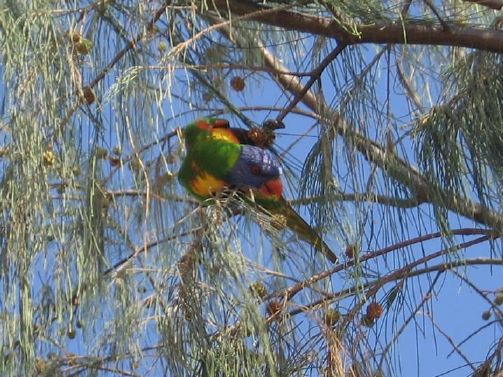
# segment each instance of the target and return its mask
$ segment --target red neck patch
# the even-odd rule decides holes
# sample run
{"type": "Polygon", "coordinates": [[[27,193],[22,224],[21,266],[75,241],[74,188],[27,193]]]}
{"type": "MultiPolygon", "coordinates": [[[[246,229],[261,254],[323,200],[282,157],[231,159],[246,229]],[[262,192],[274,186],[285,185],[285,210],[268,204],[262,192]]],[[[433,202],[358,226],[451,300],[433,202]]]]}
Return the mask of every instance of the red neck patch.
{"type": "Polygon", "coordinates": [[[283,186],[280,178],[276,178],[278,179],[272,179],[263,184],[259,189],[259,192],[266,197],[272,198],[273,197],[276,199],[280,199],[282,195],[283,190],[283,186]]]}

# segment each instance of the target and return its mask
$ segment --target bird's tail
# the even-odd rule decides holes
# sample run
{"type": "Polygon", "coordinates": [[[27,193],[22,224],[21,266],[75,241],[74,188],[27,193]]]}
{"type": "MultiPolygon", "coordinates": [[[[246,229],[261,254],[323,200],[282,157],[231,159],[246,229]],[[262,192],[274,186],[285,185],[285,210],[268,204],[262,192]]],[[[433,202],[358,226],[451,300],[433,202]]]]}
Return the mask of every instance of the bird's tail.
{"type": "Polygon", "coordinates": [[[316,250],[324,255],[333,263],[337,263],[338,259],[327,244],[323,240],[317,232],[287,203],[284,199],[282,205],[275,208],[272,212],[273,215],[281,215],[284,219],[287,227],[293,231],[301,239],[312,245],[316,250]]]}

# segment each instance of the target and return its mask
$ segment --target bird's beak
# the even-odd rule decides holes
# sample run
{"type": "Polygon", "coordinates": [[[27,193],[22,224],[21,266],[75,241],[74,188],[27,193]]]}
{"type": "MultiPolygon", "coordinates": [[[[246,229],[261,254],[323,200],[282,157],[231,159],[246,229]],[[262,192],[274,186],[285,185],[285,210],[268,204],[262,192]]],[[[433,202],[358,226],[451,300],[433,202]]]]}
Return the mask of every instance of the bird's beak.
{"type": "Polygon", "coordinates": [[[278,121],[273,119],[269,119],[264,122],[262,127],[266,129],[268,129],[272,131],[279,129],[284,129],[285,127],[284,123],[282,121],[278,121]]]}

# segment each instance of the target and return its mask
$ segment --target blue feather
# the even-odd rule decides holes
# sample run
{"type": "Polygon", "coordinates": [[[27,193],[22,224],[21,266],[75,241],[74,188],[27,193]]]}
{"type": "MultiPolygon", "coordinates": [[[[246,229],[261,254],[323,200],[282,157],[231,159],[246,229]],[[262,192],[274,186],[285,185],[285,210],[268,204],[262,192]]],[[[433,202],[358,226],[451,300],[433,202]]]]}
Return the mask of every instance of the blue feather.
{"type": "Polygon", "coordinates": [[[240,156],[235,165],[228,174],[225,179],[229,184],[238,188],[258,188],[271,179],[275,179],[280,177],[282,173],[282,170],[277,159],[269,150],[249,145],[242,145],[240,156]]]}

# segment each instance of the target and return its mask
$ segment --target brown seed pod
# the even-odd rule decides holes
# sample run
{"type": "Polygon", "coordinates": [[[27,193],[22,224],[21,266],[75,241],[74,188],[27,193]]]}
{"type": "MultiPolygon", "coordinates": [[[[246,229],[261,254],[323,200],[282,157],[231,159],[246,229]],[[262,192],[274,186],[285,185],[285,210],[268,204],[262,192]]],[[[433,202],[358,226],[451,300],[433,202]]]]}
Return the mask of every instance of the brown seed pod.
{"type": "Polygon", "coordinates": [[[348,245],[347,246],[345,252],[346,257],[349,259],[353,259],[355,254],[356,246],[354,244],[350,244],[348,245]]]}
{"type": "Polygon", "coordinates": [[[80,39],[76,44],[75,41],[73,46],[76,52],[83,55],[87,55],[91,52],[93,47],[93,43],[91,40],[84,38],[80,38],[80,39]]]}
{"type": "Polygon", "coordinates": [[[257,146],[261,148],[270,148],[275,140],[275,135],[273,131],[269,129],[263,128],[253,127],[248,132],[248,137],[253,144],[253,145],[257,146]]]}
{"type": "Polygon", "coordinates": [[[383,313],[383,311],[382,307],[379,303],[375,302],[372,302],[367,306],[366,315],[367,318],[372,320],[373,321],[381,317],[383,313]]]}
{"type": "Polygon", "coordinates": [[[275,315],[281,311],[283,307],[281,303],[279,301],[275,300],[271,300],[268,305],[267,308],[269,315],[275,315]]]}
{"type": "Polygon", "coordinates": [[[90,105],[95,102],[96,98],[96,96],[92,88],[88,86],[82,88],[82,98],[84,102],[88,105],[90,105]]]}
{"type": "Polygon", "coordinates": [[[80,42],[81,38],[81,35],[79,31],[71,30],[68,34],[69,37],[72,42],[72,43],[76,44],[76,43],[80,42]]]}
{"type": "Polygon", "coordinates": [[[121,165],[121,163],[122,163],[120,158],[114,157],[110,157],[109,160],[109,162],[112,167],[116,167],[121,165]]]}
{"type": "Polygon", "coordinates": [[[71,302],[73,306],[79,306],[80,303],[79,298],[76,292],[72,297],[71,302]]]}
{"type": "Polygon", "coordinates": [[[41,358],[36,358],[35,364],[35,368],[37,372],[37,375],[42,375],[46,372],[48,368],[48,364],[47,361],[41,358]]]}
{"type": "Polygon", "coordinates": [[[491,316],[491,311],[489,310],[487,310],[482,313],[482,318],[484,321],[488,321],[489,320],[491,316]]]}
{"type": "Polygon", "coordinates": [[[108,154],[108,152],[105,148],[101,147],[97,147],[95,151],[95,155],[97,159],[103,159],[107,158],[108,154]]]}
{"type": "Polygon", "coordinates": [[[242,77],[238,76],[235,76],[231,79],[230,84],[231,86],[235,91],[240,92],[244,90],[245,86],[245,81],[242,77]]]}

